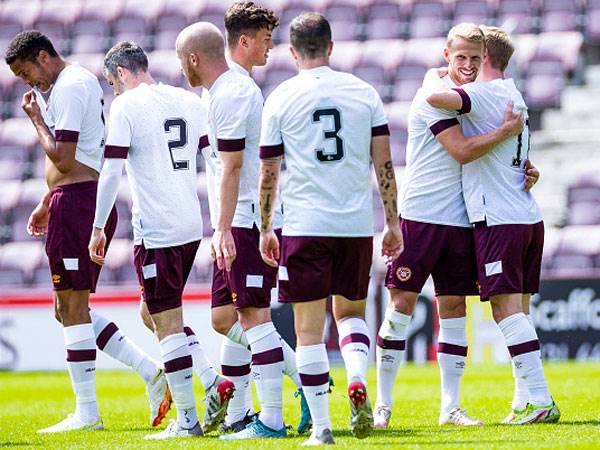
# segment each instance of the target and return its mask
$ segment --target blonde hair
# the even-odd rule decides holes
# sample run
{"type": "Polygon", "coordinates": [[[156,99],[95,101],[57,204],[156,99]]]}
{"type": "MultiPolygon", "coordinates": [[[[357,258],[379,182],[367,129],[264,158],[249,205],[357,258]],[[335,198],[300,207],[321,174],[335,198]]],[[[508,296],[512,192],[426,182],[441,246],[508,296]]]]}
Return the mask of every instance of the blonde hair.
{"type": "Polygon", "coordinates": [[[446,47],[450,48],[455,38],[461,38],[469,42],[474,43],[481,43],[485,49],[485,37],[483,32],[480,27],[473,23],[468,23],[464,22],[466,23],[461,23],[453,27],[449,32],[447,38],[446,47]]]}
{"type": "Polygon", "coordinates": [[[492,66],[496,69],[503,71],[505,70],[514,51],[514,46],[510,37],[509,34],[500,28],[496,27],[480,26],[485,36],[485,43],[489,60],[492,66]]]}

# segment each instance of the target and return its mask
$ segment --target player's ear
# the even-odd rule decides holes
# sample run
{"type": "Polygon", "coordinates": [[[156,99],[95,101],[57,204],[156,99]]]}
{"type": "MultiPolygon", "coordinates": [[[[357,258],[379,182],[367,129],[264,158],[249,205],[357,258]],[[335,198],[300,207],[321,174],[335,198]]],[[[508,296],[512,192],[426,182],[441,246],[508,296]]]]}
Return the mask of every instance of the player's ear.
{"type": "Polygon", "coordinates": [[[37,56],[37,61],[38,63],[43,65],[47,63],[50,57],[50,56],[46,50],[40,50],[37,56]]]}
{"type": "Polygon", "coordinates": [[[328,45],[328,50],[327,55],[330,56],[331,56],[334,44],[333,41],[330,41],[328,45]]]}
{"type": "Polygon", "coordinates": [[[245,34],[241,34],[238,41],[238,45],[246,49],[249,47],[249,37],[245,34]]]}
{"type": "Polygon", "coordinates": [[[448,47],[445,47],[443,51],[443,55],[446,62],[449,62],[449,51],[448,47]]]}

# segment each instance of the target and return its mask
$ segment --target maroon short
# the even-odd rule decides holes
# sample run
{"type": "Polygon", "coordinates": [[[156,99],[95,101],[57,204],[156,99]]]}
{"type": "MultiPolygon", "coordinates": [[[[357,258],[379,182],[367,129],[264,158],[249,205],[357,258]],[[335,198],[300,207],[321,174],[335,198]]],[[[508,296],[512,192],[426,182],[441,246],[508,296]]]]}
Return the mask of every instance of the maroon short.
{"type": "Polygon", "coordinates": [[[320,237],[284,236],[281,248],[281,258],[279,272],[279,301],[285,303],[311,301],[325,298],[331,295],[340,295],[350,300],[362,300],[367,297],[373,248],[373,237],[320,237]]]}
{"type": "MultiPolygon", "coordinates": [[[[252,229],[236,227],[232,227],[232,233],[236,248],[236,257],[229,273],[224,268],[219,270],[215,262],[213,270],[212,289],[211,287],[212,299],[211,306],[216,307],[233,304],[237,310],[245,307],[266,308],[270,307],[271,299],[271,290],[276,287],[277,277],[277,269],[269,266],[262,260],[259,249],[260,232],[255,225],[252,229]]],[[[281,240],[280,230],[276,230],[277,237],[281,240]]]]}
{"type": "Polygon", "coordinates": [[[199,240],[177,246],[153,249],[146,249],[143,244],[134,246],[134,263],[139,282],[142,290],[142,296],[147,305],[150,314],[154,314],[180,307],[182,303],[182,296],[184,288],[193,265],[200,242],[199,240]]]}
{"type": "MultiPolygon", "coordinates": [[[[45,247],[49,262],[54,290],[57,291],[70,289],[95,291],[101,267],[90,260],[88,246],[92,232],[95,213],[97,181],[88,181],[54,187],[51,192],[47,238],[45,247]]],[[[105,233],[107,238],[106,249],[107,250],[117,225],[117,210],[113,207],[105,227],[105,233]]]]}
{"type": "Polygon", "coordinates": [[[437,296],[450,295],[475,295],[479,293],[477,285],[477,274],[473,232],[471,228],[433,224],[401,219],[401,226],[404,242],[404,251],[393,263],[388,269],[386,277],[386,287],[392,289],[400,289],[412,292],[420,293],[428,277],[432,275],[437,296]]]}
{"type": "Polygon", "coordinates": [[[515,293],[533,294],[539,292],[541,266],[544,238],[544,225],[541,221],[535,224],[512,224],[489,226],[484,222],[480,222],[475,225],[475,240],[478,274],[482,301],[488,300],[490,296],[515,293]]]}

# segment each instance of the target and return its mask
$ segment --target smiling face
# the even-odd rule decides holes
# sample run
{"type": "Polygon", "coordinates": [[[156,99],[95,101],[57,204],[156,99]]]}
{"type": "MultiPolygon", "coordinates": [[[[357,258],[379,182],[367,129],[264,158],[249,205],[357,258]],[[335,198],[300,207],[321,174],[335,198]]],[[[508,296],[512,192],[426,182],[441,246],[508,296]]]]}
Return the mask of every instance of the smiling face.
{"type": "Polygon", "coordinates": [[[49,60],[50,56],[44,51],[40,51],[34,61],[19,59],[15,60],[10,66],[12,72],[30,86],[38,89],[43,92],[47,91],[55,81],[56,77],[49,67],[49,60]]]}
{"type": "Polygon", "coordinates": [[[450,46],[444,49],[444,57],[448,63],[448,68],[449,74],[455,84],[460,85],[475,81],[482,63],[484,54],[484,44],[481,42],[472,42],[460,37],[456,37],[452,42],[450,46]]]}
{"type": "Polygon", "coordinates": [[[272,31],[267,28],[262,28],[256,32],[254,36],[248,36],[247,42],[248,46],[249,58],[253,66],[264,66],[267,62],[269,52],[273,47],[272,31]]]}

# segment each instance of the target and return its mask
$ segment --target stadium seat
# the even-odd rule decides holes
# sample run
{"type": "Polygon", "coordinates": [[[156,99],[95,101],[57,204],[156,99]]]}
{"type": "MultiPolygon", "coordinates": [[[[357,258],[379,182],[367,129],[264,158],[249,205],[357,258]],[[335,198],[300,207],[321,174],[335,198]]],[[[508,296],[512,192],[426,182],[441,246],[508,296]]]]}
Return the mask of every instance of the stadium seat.
{"type": "Polygon", "coordinates": [[[55,48],[66,55],[70,52],[70,43],[69,38],[71,27],[76,20],[80,12],[82,6],[82,2],[75,0],[45,0],[32,27],[41,30],[51,39],[55,48]]]}
{"type": "Polygon", "coordinates": [[[527,73],[527,78],[525,86],[525,99],[529,108],[533,110],[542,110],[546,108],[553,108],[560,107],[560,100],[561,92],[565,84],[565,78],[561,62],[555,61],[530,61],[527,73]]]}
{"type": "Polygon", "coordinates": [[[537,26],[535,18],[537,13],[533,0],[503,0],[499,2],[497,18],[497,25],[505,29],[512,30],[512,33],[531,33],[537,31],[537,26]]]}
{"type": "Polygon", "coordinates": [[[156,19],[155,29],[157,33],[168,31],[173,31],[178,32],[193,22],[197,21],[204,6],[204,2],[200,1],[178,0],[165,0],[159,15],[156,19]]]}
{"type": "Polygon", "coordinates": [[[413,3],[409,25],[409,34],[411,39],[416,38],[440,37],[445,35],[447,31],[446,16],[447,18],[446,3],[442,0],[426,0],[413,3]]]}
{"type": "Polygon", "coordinates": [[[395,166],[404,165],[406,164],[406,146],[408,134],[407,127],[408,117],[408,113],[410,105],[408,102],[395,102],[386,105],[386,113],[390,130],[390,139],[392,156],[392,160],[395,166]]]}
{"type": "Polygon", "coordinates": [[[543,0],[540,15],[540,28],[542,32],[573,31],[578,29],[580,22],[580,16],[579,5],[577,1],[553,0],[543,0]]]}
{"type": "Polygon", "coordinates": [[[200,20],[204,21],[208,21],[214,24],[220,29],[222,33],[225,33],[224,18],[225,13],[229,6],[229,2],[224,2],[220,0],[205,0],[205,5],[200,14],[200,20]]]}
{"type": "Polygon", "coordinates": [[[106,2],[105,0],[86,0],[82,5],[82,9],[78,19],[73,25],[73,35],[76,36],[73,46],[74,51],[79,52],[102,52],[108,50],[111,44],[111,24],[118,16],[123,6],[123,2],[117,1],[106,2]],[[91,36],[97,40],[97,47],[92,47],[90,43],[92,38],[88,38],[88,42],[80,43],[78,42],[84,36],[91,36]]]}
{"type": "Polygon", "coordinates": [[[568,192],[568,203],[570,204],[580,202],[591,202],[595,201],[600,202],[600,175],[595,173],[584,173],[579,176],[576,182],[569,187],[568,192]]]}
{"type": "Polygon", "coordinates": [[[402,10],[398,2],[391,0],[372,0],[366,9],[365,31],[367,39],[397,39],[406,36],[408,23],[406,15],[402,10]]]}
{"type": "Polygon", "coordinates": [[[538,37],[538,41],[534,57],[535,60],[547,61],[552,60],[561,62],[566,77],[572,77],[578,68],[580,61],[583,45],[583,36],[577,32],[557,32],[555,33],[541,33],[538,37]]]}
{"type": "Polygon", "coordinates": [[[594,201],[582,201],[574,203],[569,206],[567,215],[568,225],[600,225],[600,200],[594,201]]]}
{"type": "Polygon", "coordinates": [[[5,286],[24,286],[30,284],[32,280],[34,270],[44,256],[43,243],[40,241],[31,241],[27,242],[10,242],[0,247],[0,285],[5,286]]]}
{"type": "Polygon", "coordinates": [[[365,33],[364,28],[362,23],[363,19],[364,11],[360,3],[352,0],[331,0],[326,8],[324,13],[330,22],[332,33],[332,38],[334,41],[359,40],[363,38],[365,33]]]}
{"type": "Polygon", "coordinates": [[[76,53],[69,55],[68,60],[73,62],[77,62],[83,67],[87,69],[100,79],[101,83],[103,79],[104,53],[84,53],[74,54],[76,53]]]}
{"type": "Polygon", "coordinates": [[[490,6],[486,0],[458,0],[454,3],[453,18],[452,24],[457,24],[463,22],[469,22],[479,24],[484,24],[491,25],[491,21],[490,19],[492,15],[490,6]]]}
{"type": "Polygon", "coordinates": [[[330,58],[330,65],[336,70],[351,72],[361,57],[363,53],[364,44],[357,41],[341,41],[335,43],[333,51],[330,58]]]}
{"type": "Polygon", "coordinates": [[[21,29],[30,29],[38,16],[42,6],[42,2],[38,0],[31,0],[27,1],[17,0],[5,0],[1,6],[1,19],[2,26],[0,29],[4,29],[4,23],[8,24],[6,30],[1,30],[0,35],[11,33],[17,29],[17,25],[20,24],[21,29]]]}
{"type": "Polygon", "coordinates": [[[181,66],[176,54],[173,50],[170,49],[166,50],[157,50],[149,53],[148,56],[150,70],[155,80],[164,82],[176,86],[181,85],[183,76],[181,70],[181,66]]]}
{"type": "Polygon", "coordinates": [[[38,141],[37,135],[28,118],[10,118],[1,123],[0,128],[0,161],[2,164],[2,169],[0,172],[0,179],[19,179],[29,176],[32,172],[32,168],[31,163],[33,150],[38,141]]]}
{"type": "Polygon", "coordinates": [[[118,282],[127,282],[130,284],[137,284],[137,278],[133,261],[133,242],[129,239],[120,239],[113,239],[107,252],[105,266],[102,270],[100,278],[101,281],[117,283],[118,282]],[[107,268],[106,274],[102,273],[107,268]]]}
{"type": "Polygon", "coordinates": [[[600,41],[600,0],[587,0],[586,10],[584,16],[584,23],[585,37],[587,42],[597,45],[600,41]]]}
{"type": "Polygon", "coordinates": [[[274,37],[277,42],[282,42],[289,43],[289,25],[294,18],[301,13],[307,11],[317,11],[321,10],[322,0],[299,0],[295,1],[291,1],[283,7],[280,16],[280,25],[276,31],[274,37]]]}
{"type": "Polygon", "coordinates": [[[563,229],[561,241],[552,260],[552,266],[553,274],[560,276],[583,276],[594,272],[595,264],[595,260],[600,253],[600,226],[570,226],[563,229]]]}

